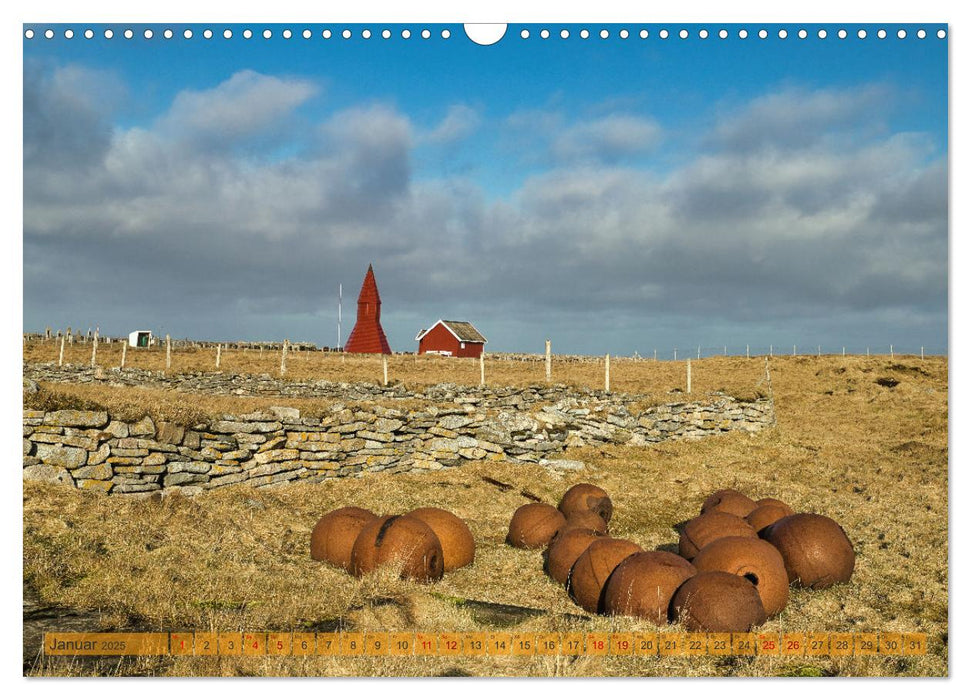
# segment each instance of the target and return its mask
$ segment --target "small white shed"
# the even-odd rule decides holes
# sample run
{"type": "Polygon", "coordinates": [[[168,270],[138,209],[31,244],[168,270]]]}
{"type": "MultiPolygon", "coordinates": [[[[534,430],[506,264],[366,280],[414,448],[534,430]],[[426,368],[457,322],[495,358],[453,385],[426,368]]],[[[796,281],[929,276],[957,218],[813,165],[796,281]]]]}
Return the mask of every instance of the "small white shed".
{"type": "Polygon", "coordinates": [[[149,330],[137,330],[131,332],[128,337],[128,341],[129,347],[149,347],[152,341],[152,332],[149,330]]]}

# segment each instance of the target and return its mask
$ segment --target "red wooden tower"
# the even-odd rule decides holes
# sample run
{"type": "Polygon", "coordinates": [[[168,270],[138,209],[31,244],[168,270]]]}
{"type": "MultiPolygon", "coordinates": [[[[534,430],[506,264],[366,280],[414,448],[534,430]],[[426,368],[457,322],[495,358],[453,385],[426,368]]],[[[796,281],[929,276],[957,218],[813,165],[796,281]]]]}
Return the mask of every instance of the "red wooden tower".
{"type": "Polygon", "coordinates": [[[345,345],[345,352],[358,353],[392,354],[384,332],[380,324],[380,312],[381,302],[373,272],[372,266],[369,265],[358,299],[357,321],[345,345]]]}

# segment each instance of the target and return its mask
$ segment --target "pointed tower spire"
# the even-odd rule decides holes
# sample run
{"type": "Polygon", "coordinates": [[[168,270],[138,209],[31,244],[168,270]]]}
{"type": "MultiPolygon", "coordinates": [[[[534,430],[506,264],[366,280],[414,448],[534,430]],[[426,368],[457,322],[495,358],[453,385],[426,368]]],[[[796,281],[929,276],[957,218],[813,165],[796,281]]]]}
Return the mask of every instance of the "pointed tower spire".
{"type": "Polygon", "coordinates": [[[368,353],[391,354],[390,347],[380,323],[380,313],[381,301],[373,271],[373,266],[369,265],[358,299],[357,320],[345,346],[345,351],[353,353],[368,353]]]}

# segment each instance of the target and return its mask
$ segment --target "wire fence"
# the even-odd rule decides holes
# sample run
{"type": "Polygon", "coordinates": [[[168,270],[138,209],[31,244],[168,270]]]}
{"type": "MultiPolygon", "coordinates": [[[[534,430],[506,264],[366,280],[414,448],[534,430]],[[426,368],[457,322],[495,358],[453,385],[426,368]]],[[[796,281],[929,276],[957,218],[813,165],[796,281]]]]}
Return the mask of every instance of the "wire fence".
{"type": "Polygon", "coordinates": [[[631,354],[634,358],[665,360],[699,359],[722,356],[744,357],[807,356],[914,356],[919,357],[948,355],[948,347],[940,345],[923,345],[909,343],[901,345],[894,344],[872,345],[853,344],[836,346],[819,344],[807,345],[792,344],[746,345],[727,345],[715,346],[689,345],[666,348],[652,348],[649,352],[636,351],[631,354]]]}

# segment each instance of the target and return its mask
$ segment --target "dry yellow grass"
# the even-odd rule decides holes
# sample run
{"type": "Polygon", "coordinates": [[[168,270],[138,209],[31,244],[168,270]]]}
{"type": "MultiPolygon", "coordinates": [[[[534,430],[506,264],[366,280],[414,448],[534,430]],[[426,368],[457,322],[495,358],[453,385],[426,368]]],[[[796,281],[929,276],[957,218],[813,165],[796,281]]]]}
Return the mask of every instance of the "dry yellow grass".
{"type": "MultiPolygon", "coordinates": [[[[470,599],[540,608],[548,612],[511,626],[510,631],[623,631],[655,629],[645,622],[624,618],[571,618],[582,612],[541,570],[541,554],[512,549],[502,542],[513,510],[524,502],[518,491],[525,488],[554,504],[571,483],[588,480],[604,486],[614,499],[613,534],[651,548],[676,542],[674,524],[696,514],[706,494],[723,486],[786,500],[796,509],[826,514],[842,522],[857,550],[857,567],[851,583],[816,592],[796,590],[782,615],[763,626],[765,631],[926,631],[931,653],[924,657],[789,658],[505,658],[180,658],[134,662],[118,672],[188,675],[424,675],[447,674],[558,676],[715,675],[946,675],[948,660],[947,364],[944,359],[776,358],[771,364],[778,425],[755,436],[734,434],[698,441],[669,442],[646,448],[582,448],[565,455],[587,463],[584,471],[557,478],[538,466],[480,463],[436,473],[367,476],[270,490],[226,488],[193,499],[174,497],[157,502],[103,497],[49,485],[24,485],[24,579],[45,601],[100,612],[106,626],[137,622],[153,629],[286,630],[322,629],[338,618],[352,630],[434,630],[489,631],[497,627],[455,600],[470,599]],[[478,546],[475,563],[427,586],[401,581],[386,570],[360,580],[308,559],[309,532],[322,512],[344,505],[358,505],[389,514],[425,505],[447,507],[468,521],[478,546]],[[505,493],[482,481],[486,475],[514,485],[505,493]],[[875,382],[882,377],[899,381],[892,389],[875,382]]],[[[712,358],[699,364],[729,376],[745,360],[712,358]]],[[[63,669],[49,659],[30,672],[59,675],[63,669]]],[[[750,377],[759,376],[763,361],[751,360],[750,377]]],[[[661,387],[677,378],[672,374],[657,381],[661,387]]],[[[96,672],[76,666],[69,673],[96,672]]]]}

